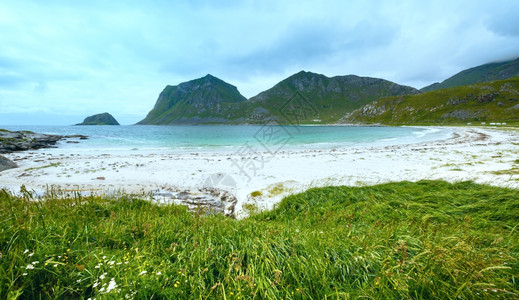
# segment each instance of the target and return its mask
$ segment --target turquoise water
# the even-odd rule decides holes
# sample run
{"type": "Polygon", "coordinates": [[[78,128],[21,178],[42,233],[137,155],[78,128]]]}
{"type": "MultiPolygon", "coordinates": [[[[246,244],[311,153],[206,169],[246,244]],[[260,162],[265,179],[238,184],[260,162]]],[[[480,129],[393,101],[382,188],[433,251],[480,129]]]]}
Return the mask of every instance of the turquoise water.
{"type": "Polygon", "coordinates": [[[377,145],[390,145],[411,143],[436,140],[448,138],[453,130],[446,128],[420,127],[361,127],[339,126],[276,126],[272,125],[256,126],[249,125],[243,126],[214,125],[194,126],[144,126],[132,125],[130,126],[0,126],[9,130],[29,130],[40,133],[67,135],[81,134],[89,136],[89,140],[83,140],[77,144],[60,142],[58,150],[75,152],[84,151],[137,151],[164,152],[236,151],[244,147],[249,147],[257,150],[275,152],[283,150],[300,149],[327,149],[343,147],[353,147],[377,145]]]}

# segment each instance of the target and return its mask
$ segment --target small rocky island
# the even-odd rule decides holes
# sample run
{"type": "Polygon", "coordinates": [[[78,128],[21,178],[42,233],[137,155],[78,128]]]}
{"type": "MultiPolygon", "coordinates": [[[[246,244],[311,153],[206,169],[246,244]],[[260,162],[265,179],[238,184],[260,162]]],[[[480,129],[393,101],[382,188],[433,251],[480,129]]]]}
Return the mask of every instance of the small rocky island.
{"type": "MultiPolygon", "coordinates": [[[[0,154],[4,154],[21,151],[55,147],[57,142],[64,139],[76,139],[83,140],[89,137],[82,135],[70,135],[66,136],[58,135],[41,134],[28,131],[11,131],[3,129],[0,129],[0,154]]],[[[16,163],[12,162],[7,158],[0,155],[0,171],[1,171],[17,167],[16,163]]],[[[77,141],[68,141],[72,143],[77,141]]]]}
{"type": "Polygon", "coordinates": [[[75,125],[120,125],[116,119],[110,114],[106,112],[104,113],[98,114],[90,116],[86,118],[85,118],[83,122],[75,125]]]}

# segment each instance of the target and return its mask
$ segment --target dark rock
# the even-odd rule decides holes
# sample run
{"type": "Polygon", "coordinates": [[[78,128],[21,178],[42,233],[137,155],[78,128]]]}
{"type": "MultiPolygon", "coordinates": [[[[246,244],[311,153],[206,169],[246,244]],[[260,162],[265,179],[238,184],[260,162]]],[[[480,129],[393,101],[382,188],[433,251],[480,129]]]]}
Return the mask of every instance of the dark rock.
{"type": "MultiPolygon", "coordinates": [[[[57,142],[63,139],[70,138],[68,136],[41,134],[36,133],[28,131],[16,131],[0,130],[0,153],[8,153],[20,151],[41,149],[42,148],[50,148],[55,146],[57,142]]],[[[69,136],[71,137],[78,137],[81,139],[86,138],[85,136],[79,135],[77,136],[69,136]]]]}
{"type": "Polygon", "coordinates": [[[80,140],[84,140],[88,139],[88,136],[80,135],[69,135],[62,137],[67,139],[70,138],[79,138],[80,140]]]}
{"type": "Polygon", "coordinates": [[[491,93],[493,94],[483,94],[478,96],[477,101],[480,103],[488,103],[494,101],[494,100],[497,95],[496,93],[491,93]]]}
{"type": "Polygon", "coordinates": [[[448,106],[449,105],[458,105],[462,104],[467,103],[467,99],[452,99],[452,98],[447,101],[448,106]]]}
{"type": "Polygon", "coordinates": [[[111,114],[107,113],[100,113],[102,114],[98,114],[90,116],[84,119],[85,120],[81,123],[75,125],[120,125],[117,121],[111,114]]]}
{"type": "Polygon", "coordinates": [[[19,167],[18,166],[18,165],[12,161],[1,155],[0,156],[0,172],[6,170],[19,167]]]}

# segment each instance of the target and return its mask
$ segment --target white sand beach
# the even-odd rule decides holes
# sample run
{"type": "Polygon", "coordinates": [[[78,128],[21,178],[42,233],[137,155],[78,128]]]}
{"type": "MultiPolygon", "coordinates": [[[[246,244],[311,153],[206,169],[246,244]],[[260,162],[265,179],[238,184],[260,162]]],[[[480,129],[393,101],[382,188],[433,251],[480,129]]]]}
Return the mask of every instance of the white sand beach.
{"type": "Polygon", "coordinates": [[[454,134],[450,139],[426,143],[391,146],[348,148],[344,149],[280,151],[274,155],[263,153],[250,153],[246,155],[213,152],[174,154],[110,153],[89,154],[73,153],[65,154],[56,149],[44,149],[36,151],[12,153],[5,156],[19,164],[19,168],[8,170],[0,173],[0,187],[17,192],[23,184],[30,190],[42,192],[51,186],[66,190],[93,191],[101,193],[113,191],[123,191],[131,193],[143,193],[155,191],[177,191],[181,189],[197,189],[203,186],[211,186],[227,190],[238,198],[237,210],[239,214],[244,203],[252,203],[263,209],[269,209],[285,195],[305,190],[311,187],[331,185],[370,185],[394,181],[416,181],[424,179],[440,179],[450,181],[468,181],[519,189],[519,130],[499,130],[488,128],[474,128],[462,127],[454,129],[454,134]],[[258,190],[256,198],[249,195],[258,190]]]}

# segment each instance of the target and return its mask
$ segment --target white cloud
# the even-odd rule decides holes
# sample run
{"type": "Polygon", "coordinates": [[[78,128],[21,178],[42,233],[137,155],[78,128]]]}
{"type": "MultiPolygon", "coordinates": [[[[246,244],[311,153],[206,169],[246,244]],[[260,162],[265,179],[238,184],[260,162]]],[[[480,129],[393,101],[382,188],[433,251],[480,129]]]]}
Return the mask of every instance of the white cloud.
{"type": "Polygon", "coordinates": [[[152,108],[157,97],[166,84],[173,85],[211,73],[236,86],[246,97],[251,97],[288,76],[302,69],[331,76],[351,74],[378,77],[417,87],[440,81],[465,68],[519,55],[519,24],[514,14],[519,8],[517,1],[427,1],[282,1],[157,1],[144,2],[102,1],[69,2],[57,1],[3,1],[0,5],[0,118],[10,113],[35,112],[80,116],[106,111],[127,116],[129,123],[137,122],[152,108]]]}

